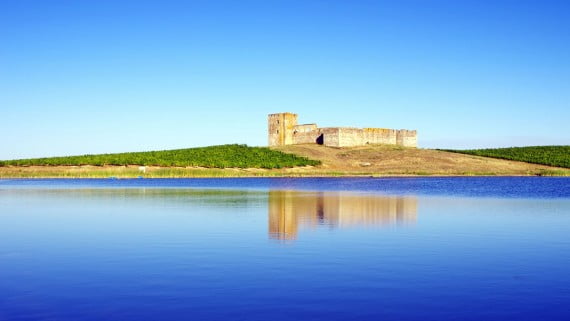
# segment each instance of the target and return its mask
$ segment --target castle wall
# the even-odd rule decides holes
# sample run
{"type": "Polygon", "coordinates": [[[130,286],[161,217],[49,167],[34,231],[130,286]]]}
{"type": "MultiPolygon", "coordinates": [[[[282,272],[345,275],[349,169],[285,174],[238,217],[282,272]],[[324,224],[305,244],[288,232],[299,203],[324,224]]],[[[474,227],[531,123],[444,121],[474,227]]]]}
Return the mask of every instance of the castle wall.
{"type": "Polygon", "coordinates": [[[364,133],[362,129],[354,128],[339,128],[339,142],[338,147],[360,146],[365,145],[364,137],[364,133]]]}
{"type": "Polygon", "coordinates": [[[416,147],[417,145],[417,132],[414,130],[407,130],[403,129],[398,131],[397,136],[397,145],[408,147],[416,147]]]}
{"type": "Polygon", "coordinates": [[[340,128],[333,127],[331,128],[323,128],[319,129],[321,135],[322,134],[323,136],[323,145],[327,146],[336,147],[340,147],[340,128]]]}
{"type": "Polygon", "coordinates": [[[393,129],[375,128],[363,128],[364,136],[364,140],[366,144],[397,144],[397,131],[393,129]]]}
{"type": "Polygon", "coordinates": [[[302,125],[298,125],[294,126],[294,132],[303,133],[313,131],[318,129],[317,125],[315,124],[300,124],[302,125]]]}
{"type": "Polygon", "coordinates": [[[305,144],[316,143],[318,138],[321,134],[319,129],[318,129],[316,124],[304,124],[302,125],[296,125],[293,130],[293,144],[305,144]]]}
{"type": "Polygon", "coordinates": [[[312,130],[314,131],[302,132],[298,132],[293,134],[293,138],[294,144],[313,144],[317,142],[317,139],[320,135],[320,130],[312,130]]]}

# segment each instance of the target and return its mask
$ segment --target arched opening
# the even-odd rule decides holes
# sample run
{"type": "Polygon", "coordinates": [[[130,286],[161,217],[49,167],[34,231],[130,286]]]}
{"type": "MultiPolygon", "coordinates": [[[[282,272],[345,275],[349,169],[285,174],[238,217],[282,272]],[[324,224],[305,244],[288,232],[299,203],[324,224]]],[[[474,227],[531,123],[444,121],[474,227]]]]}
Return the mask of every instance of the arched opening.
{"type": "Polygon", "coordinates": [[[317,144],[322,145],[324,144],[324,134],[321,134],[321,135],[317,137],[316,142],[317,144]]]}

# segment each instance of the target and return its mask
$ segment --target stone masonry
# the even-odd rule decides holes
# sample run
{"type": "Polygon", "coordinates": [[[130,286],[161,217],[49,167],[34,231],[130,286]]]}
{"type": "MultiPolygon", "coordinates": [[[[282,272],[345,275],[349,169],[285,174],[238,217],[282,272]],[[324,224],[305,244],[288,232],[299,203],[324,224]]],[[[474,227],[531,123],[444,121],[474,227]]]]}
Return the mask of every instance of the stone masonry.
{"type": "Polygon", "coordinates": [[[276,146],[298,144],[319,144],[327,146],[336,147],[363,146],[369,144],[388,144],[409,147],[417,147],[417,131],[403,129],[399,130],[379,128],[366,128],[334,127],[320,128],[315,124],[305,124],[297,125],[297,119],[298,115],[286,112],[273,114],[268,115],[268,136],[269,146],[276,146]]]}

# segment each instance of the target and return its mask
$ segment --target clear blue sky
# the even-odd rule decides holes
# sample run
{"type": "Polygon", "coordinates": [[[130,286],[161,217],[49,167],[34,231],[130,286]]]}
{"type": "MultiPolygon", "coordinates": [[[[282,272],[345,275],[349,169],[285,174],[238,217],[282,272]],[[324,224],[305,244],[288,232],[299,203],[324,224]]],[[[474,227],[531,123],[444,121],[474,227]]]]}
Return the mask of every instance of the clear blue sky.
{"type": "Polygon", "coordinates": [[[266,145],[266,114],[285,111],[298,113],[302,123],[315,122],[322,126],[382,127],[418,129],[420,147],[462,148],[546,144],[570,144],[570,1],[428,1],[243,1],[46,1],[6,0],[0,2],[0,159],[110,152],[154,150],[231,143],[266,145]]]}

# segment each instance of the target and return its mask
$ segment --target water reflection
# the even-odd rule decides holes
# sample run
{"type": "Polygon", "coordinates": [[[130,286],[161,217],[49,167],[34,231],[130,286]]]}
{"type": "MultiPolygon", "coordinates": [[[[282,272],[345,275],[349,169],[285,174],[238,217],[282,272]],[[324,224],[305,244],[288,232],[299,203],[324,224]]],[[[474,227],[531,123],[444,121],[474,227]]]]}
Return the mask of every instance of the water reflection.
{"type": "MultiPolygon", "coordinates": [[[[197,216],[197,208],[263,209],[268,206],[267,223],[261,221],[262,226],[267,224],[269,237],[278,240],[295,240],[300,229],[324,226],[332,228],[392,226],[416,222],[418,198],[411,196],[386,196],[337,191],[322,191],[318,192],[285,190],[255,191],[235,190],[181,189],[154,189],[122,188],[105,189],[99,188],[65,189],[52,188],[54,189],[28,189],[0,190],[0,205],[2,198],[25,201],[28,205],[40,208],[66,208],[80,205],[86,213],[90,209],[99,210],[106,205],[106,211],[121,210],[127,207],[135,206],[145,209],[151,209],[155,215],[161,215],[163,208],[171,209],[178,208],[183,211],[197,216]]],[[[215,217],[207,217],[206,221],[215,217]]],[[[123,213],[120,217],[126,217],[123,213]]]]}
{"type": "Polygon", "coordinates": [[[335,228],[341,228],[355,226],[377,226],[413,223],[417,220],[417,201],[415,197],[404,196],[392,197],[373,195],[362,195],[339,192],[309,192],[287,191],[269,191],[269,198],[268,229],[270,239],[287,240],[296,240],[299,229],[305,227],[314,227],[320,225],[326,225],[335,228]]]}

